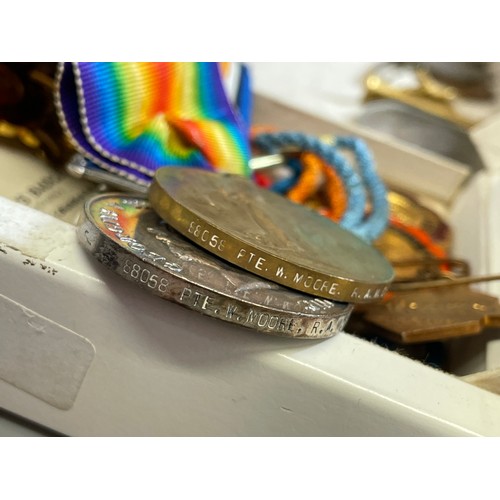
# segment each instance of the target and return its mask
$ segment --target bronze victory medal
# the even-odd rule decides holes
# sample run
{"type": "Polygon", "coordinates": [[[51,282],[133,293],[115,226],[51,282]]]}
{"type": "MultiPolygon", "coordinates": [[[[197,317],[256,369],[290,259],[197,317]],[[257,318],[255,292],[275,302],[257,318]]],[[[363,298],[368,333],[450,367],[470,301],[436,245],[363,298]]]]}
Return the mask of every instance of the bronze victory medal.
{"type": "Polygon", "coordinates": [[[386,259],[374,248],[328,219],[311,210],[255,185],[252,181],[237,175],[214,173],[198,169],[166,167],[157,171],[149,192],[149,197],[152,207],[172,226],[192,241],[219,257],[248,271],[275,282],[309,294],[338,301],[361,303],[380,299],[385,293],[393,277],[393,269],[386,259]]]}
{"type": "Polygon", "coordinates": [[[84,219],[78,230],[79,239],[83,246],[99,261],[114,272],[154,294],[206,315],[277,336],[316,339],[330,337],[343,329],[352,310],[352,305],[312,297],[286,288],[230,265],[198,247],[171,228],[153,211],[144,197],[115,194],[103,194],[90,199],[85,206],[84,219]]]}

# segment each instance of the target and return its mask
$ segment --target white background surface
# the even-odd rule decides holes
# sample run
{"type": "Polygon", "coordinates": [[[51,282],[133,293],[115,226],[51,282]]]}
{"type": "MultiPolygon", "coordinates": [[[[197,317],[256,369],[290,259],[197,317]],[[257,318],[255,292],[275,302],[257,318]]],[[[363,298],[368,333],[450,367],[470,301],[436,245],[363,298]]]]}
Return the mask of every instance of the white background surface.
{"type": "Polygon", "coordinates": [[[308,62],[300,63],[278,62],[253,62],[249,64],[251,70],[255,92],[280,102],[330,121],[340,123],[351,120],[361,112],[364,93],[362,81],[365,74],[374,63],[366,62],[324,62],[318,63],[308,62]]]}
{"type": "Polygon", "coordinates": [[[256,436],[469,435],[500,435],[500,398],[448,375],[365,341],[344,333],[321,342],[274,338],[205,317],[152,296],[103,268],[84,252],[76,240],[74,228],[49,216],[0,198],[0,211],[11,214],[9,220],[0,219],[0,235],[5,253],[0,253],[1,293],[13,300],[86,338],[94,345],[96,353],[72,409],[60,410],[4,381],[0,381],[0,402],[7,409],[65,434],[74,435],[210,435],[256,436]],[[48,264],[58,270],[55,275],[47,273],[40,264],[48,264]],[[26,255],[31,255],[34,265],[25,265],[26,255]],[[45,235],[42,241],[36,234],[45,235]]]}

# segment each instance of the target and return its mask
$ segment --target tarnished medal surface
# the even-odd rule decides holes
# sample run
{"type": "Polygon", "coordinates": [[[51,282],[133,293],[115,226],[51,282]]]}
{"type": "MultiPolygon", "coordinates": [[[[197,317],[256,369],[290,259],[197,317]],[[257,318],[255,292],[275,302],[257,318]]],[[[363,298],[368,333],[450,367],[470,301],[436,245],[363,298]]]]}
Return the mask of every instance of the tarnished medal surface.
{"type": "Polygon", "coordinates": [[[379,334],[391,340],[407,344],[423,342],[436,341],[481,333],[483,329],[489,326],[496,327],[500,326],[500,306],[498,298],[475,291],[464,285],[394,292],[391,298],[382,304],[375,304],[368,306],[364,311],[363,320],[382,329],[379,334]]]}
{"type": "Polygon", "coordinates": [[[402,223],[412,226],[418,227],[425,231],[433,240],[447,250],[451,247],[451,229],[438,214],[423,205],[413,198],[408,194],[392,190],[387,193],[391,214],[394,214],[402,223]]]}
{"type": "Polygon", "coordinates": [[[451,246],[451,229],[439,215],[422,204],[409,194],[391,190],[387,194],[390,210],[390,222],[386,230],[373,244],[391,263],[395,269],[395,281],[420,280],[429,270],[428,264],[430,260],[441,259],[446,259],[451,246]],[[408,265],[410,261],[414,261],[412,265],[408,265]]]}
{"type": "Polygon", "coordinates": [[[230,175],[186,168],[164,168],[157,171],[149,193],[150,204],[168,223],[189,239],[222,259],[269,280],[306,293],[333,300],[358,303],[369,302],[379,299],[384,295],[393,277],[392,267],[377,250],[330,220],[302,206],[289,201],[283,197],[255,185],[252,181],[236,175],[230,175]]]}
{"type": "Polygon", "coordinates": [[[145,198],[118,194],[104,194],[91,199],[85,204],[84,220],[78,229],[79,241],[101,263],[118,274],[157,295],[203,314],[270,334],[289,337],[317,339],[330,337],[343,329],[352,310],[352,305],[319,299],[290,290],[234,267],[197,247],[170,227],[153,211],[145,198]]]}

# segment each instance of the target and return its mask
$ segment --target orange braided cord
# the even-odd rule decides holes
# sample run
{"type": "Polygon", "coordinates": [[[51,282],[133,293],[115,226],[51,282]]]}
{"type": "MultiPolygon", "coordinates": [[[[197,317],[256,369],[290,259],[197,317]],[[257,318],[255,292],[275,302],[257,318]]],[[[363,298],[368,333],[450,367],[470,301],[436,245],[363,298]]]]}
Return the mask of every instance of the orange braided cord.
{"type": "Polygon", "coordinates": [[[345,189],[342,181],[334,169],[317,155],[309,152],[301,153],[300,159],[303,166],[303,169],[295,186],[288,191],[287,196],[290,200],[299,203],[304,203],[314,196],[323,184],[327,207],[318,207],[317,203],[313,203],[315,209],[323,215],[337,222],[339,221],[347,208],[347,198],[345,189]]]}
{"type": "Polygon", "coordinates": [[[312,153],[306,153],[301,154],[300,159],[302,166],[302,171],[295,185],[287,192],[287,197],[292,201],[303,204],[317,191],[322,181],[322,172],[321,159],[312,153]]]}

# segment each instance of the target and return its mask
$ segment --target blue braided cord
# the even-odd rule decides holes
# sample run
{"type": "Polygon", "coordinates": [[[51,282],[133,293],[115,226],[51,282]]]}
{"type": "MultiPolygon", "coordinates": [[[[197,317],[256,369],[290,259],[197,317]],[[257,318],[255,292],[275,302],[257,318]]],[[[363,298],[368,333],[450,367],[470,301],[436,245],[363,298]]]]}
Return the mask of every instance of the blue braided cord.
{"type": "Polygon", "coordinates": [[[364,140],[357,137],[342,136],[336,138],[336,145],[341,148],[349,149],[353,151],[356,157],[361,175],[372,204],[372,211],[370,215],[359,224],[351,229],[353,232],[366,241],[371,242],[378,238],[385,230],[388,224],[389,214],[389,207],[386,187],[376,171],[376,165],[370,150],[364,140]]]}
{"type": "Polygon", "coordinates": [[[361,178],[352,167],[349,162],[340,152],[336,147],[327,144],[315,137],[306,134],[295,132],[280,132],[278,133],[268,133],[260,134],[255,137],[255,144],[267,154],[276,153],[282,148],[287,147],[295,147],[302,151],[309,151],[318,155],[325,161],[334,167],[344,183],[348,196],[347,208],[339,224],[346,229],[355,228],[362,222],[366,200],[365,192],[361,178]]]}

